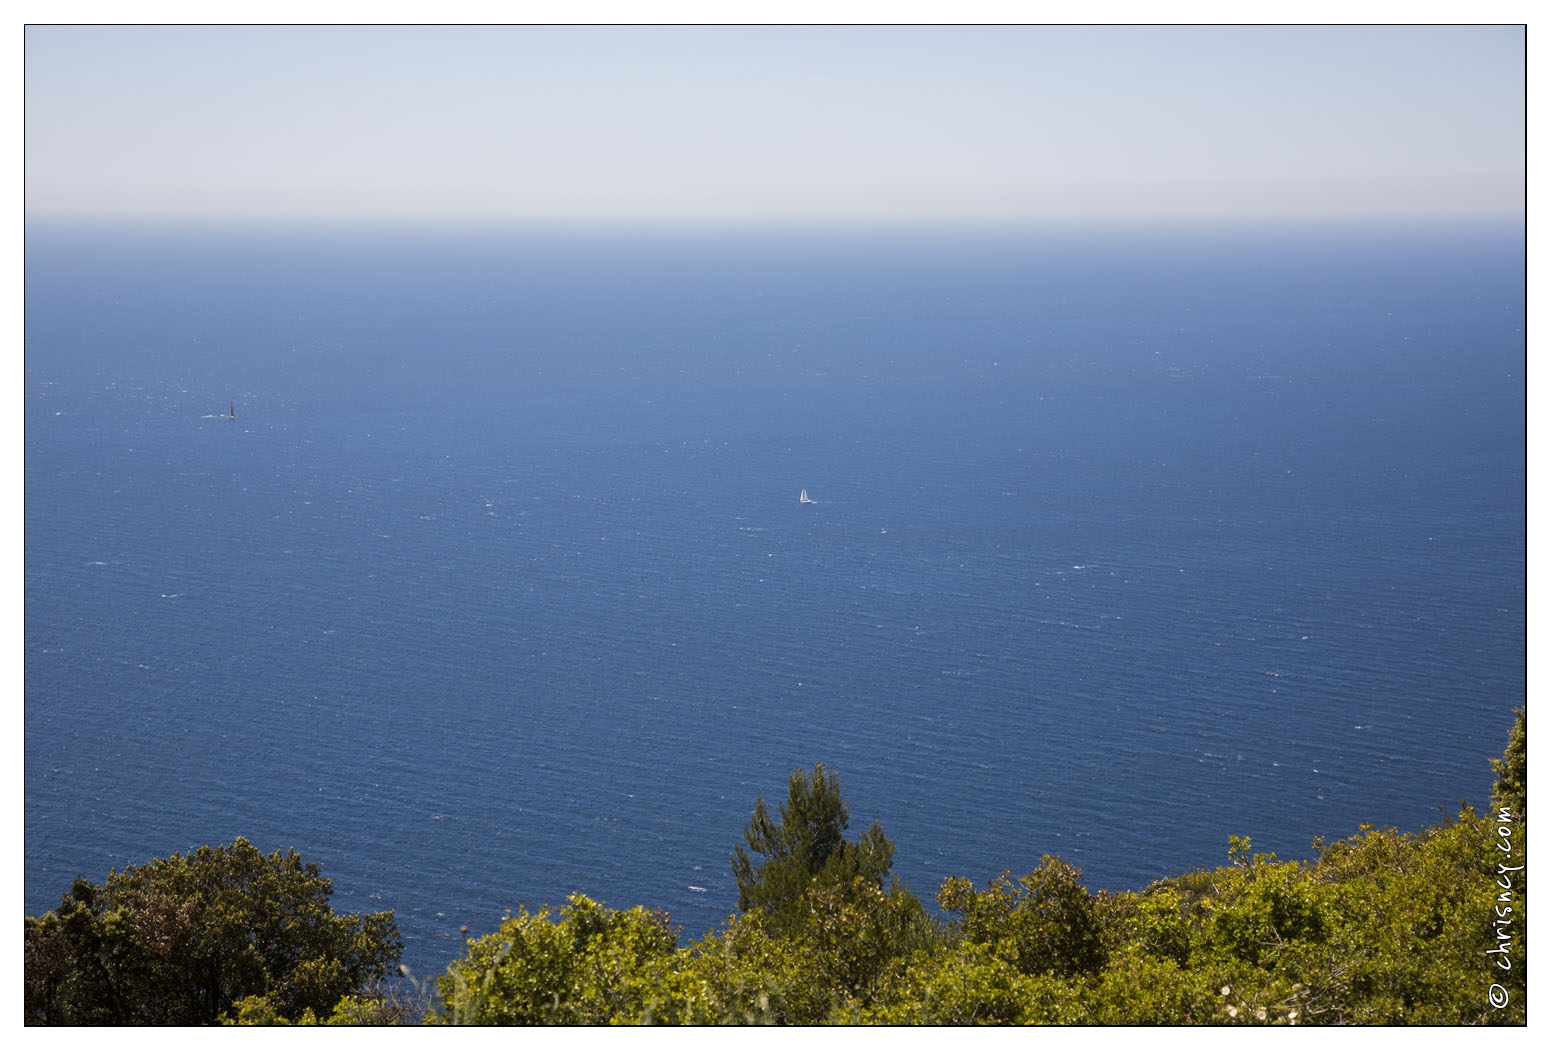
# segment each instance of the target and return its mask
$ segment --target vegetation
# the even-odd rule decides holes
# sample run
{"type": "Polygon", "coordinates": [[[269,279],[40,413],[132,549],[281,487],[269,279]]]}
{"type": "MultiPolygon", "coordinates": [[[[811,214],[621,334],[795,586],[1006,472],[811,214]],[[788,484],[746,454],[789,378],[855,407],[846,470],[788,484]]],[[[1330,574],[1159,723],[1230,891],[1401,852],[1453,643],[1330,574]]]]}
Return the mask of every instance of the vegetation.
{"type": "MultiPolygon", "coordinates": [[[[1492,814],[1468,808],[1415,835],[1367,827],[1297,863],[1254,852],[1248,838],[1230,837],[1226,866],[1157,882],[1143,891],[1091,894],[1077,869],[1052,856],[1021,878],[1006,872],[983,887],[952,877],[937,892],[940,921],[889,874],[894,848],[875,823],[855,842],[843,838],[849,817],[835,776],[822,766],[794,772],[777,821],[760,800],[732,859],[740,910],[718,931],[683,945],[666,915],[639,907],[620,912],[576,894],[558,911],[520,912],[468,946],[437,983],[428,1023],[523,1024],[1513,1024],[1525,1023],[1524,714],[1521,710],[1497,772],[1492,814]]],[[[27,920],[27,1015],[29,1022],[329,1022],[355,1024],[408,1020],[400,1002],[370,985],[398,955],[390,916],[334,917],[323,904],[328,884],[292,855],[264,857],[242,842],[116,874],[101,888],[78,881],[57,912],[27,920]]]]}
{"type": "Polygon", "coordinates": [[[328,904],[332,884],[293,851],[266,855],[241,838],[227,847],[207,847],[110,874],[102,886],[78,878],[55,911],[25,920],[25,1017],[29,1024],[100,1025],[152,1024],[171,1025],[211,1024],[232,1012],[240,1000],[249,1017],[300,1019],[328,1015],[350,994],[360,994],[397,964],[402,946],[390,912],[337,917],[328,904]]]}
{"type": "Polygon", "coordinates": [[[1526,771],[1527,757],[1526,711],[1522,708],[1517,711],[1515,723],[1510,732],[1509,742],[1502,758],[1491,760],[1496,779],[1492,800],[1493,809],[1506,808],[1519,825],[1524,825],[1527,819],[1526,771]]]}
{"type": "Polygon", "coordinates": [[[811,777],[796,769],[790,777],[788,801],[780,806],[781,822],[772,821],[762,798],[757,799],[754,813],[744,832],[747,847],[737,844],[731,863],[739,890],[739,909],[760,908],[776,918],[788,918],[815,882],[838,885],[859,878],[879,886],[891,867],[895,846],[884,837],[881,827],[875,822],[858,843],[845,842],[843,835],[849,821],[849,810],[840,795],[837,776],[816,763],[811,777]],[[748,851],[764,856],[766,860],[756,869],[748,851]]]}

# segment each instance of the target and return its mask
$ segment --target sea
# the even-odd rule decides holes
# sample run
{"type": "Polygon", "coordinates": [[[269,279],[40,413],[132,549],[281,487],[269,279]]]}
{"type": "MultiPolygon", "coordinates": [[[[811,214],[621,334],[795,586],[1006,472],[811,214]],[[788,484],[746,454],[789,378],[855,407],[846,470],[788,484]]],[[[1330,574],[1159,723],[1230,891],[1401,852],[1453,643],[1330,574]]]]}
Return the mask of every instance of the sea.
{"type": "Polygon", "coordinates": [[[33,220],[26,233],[24,394],[25,903],[29,915],[52,909],[74,880],[243,836],[265,851],[294,849],[331,879],[336,911],[394,910],[413,974],[430,978],[511,911],[562,907],[568,895],[666,910],[686,941],[721,927],[738,908],[730,857],[758,800],[783,802],[791,772],[821,763],[838,777],[855,837],[876,821],[896,847],[894,873],[929,905],[944,878],[1027,874],[1051,854],[1080,867],[1089,890],[1122,890],[1225,861],[1230,835],[1291,861],[1366,824],[1415,832],[1491,795],[1492,769],[1526,689],[1525,232],[1515,223],[982,224],[978,226],[148,225],[33,220]]]}

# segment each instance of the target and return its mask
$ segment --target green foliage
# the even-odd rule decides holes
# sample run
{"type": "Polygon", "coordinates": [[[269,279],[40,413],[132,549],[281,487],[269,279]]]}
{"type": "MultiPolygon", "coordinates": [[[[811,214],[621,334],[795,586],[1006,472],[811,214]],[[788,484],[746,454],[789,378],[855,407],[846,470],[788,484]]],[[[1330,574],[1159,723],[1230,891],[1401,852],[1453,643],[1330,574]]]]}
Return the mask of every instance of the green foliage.
{"type": "MultiPolygon", "coordinates": [[[[1227,865],[1160,881],[1140,892],[1088,894],[1077,869],[1050,855],[1020,880],[1006,872],[979,891],[966,878],[945,879],[937,900],[953,921],[945,925],[888,876],[893,849],[876,824],[855,844],[843,839],[848,816],[833,773],[796,771],[777,823],[760,800],[733,860],[742,910],[720,930],[681,947],[665,915],[638,907],[620,913],[576,894],[558,914],[521,912],[477,939],[438,981],[434,1024],[759,1024],[1446,1025],[1526,1022],[1522,711],[1498,771],[1493,814],[1461,813],[1415,835],[1364,826],[1350,839],[1315,843],[1316,857],[1301,864],[1254,852],[1248,837],[1230,836],[1227,865]]],[[[30,1022],[227,1021],[237,1024],[381,1024],[411,1020],[410,1007],[372,984],[399,953],[390,915],[335,918],[326,906],[328,883],[292,855],[265,857],[240,840],[235,846],[116,873],[101,888],[79,880],[56,912],[26,920],[27,1017],[30,1022]]]]}
{"type": "Polygon", "coordinates": [[[1100,919],[1104,932],[1104,944],[1110,948],[1134,947],[1151,956],[1171,960],[1184,967],[1189,961],[1192,931],[1185,901],[1179,890],[1169,886],[1160,885],[1144,893],[1126,893],[1100,896],[1100,919]]]}
{"type": "Polygon", "coordinates": [[[1083,1023],[1113,1026],[1189,1025],[1213,1021],[1219,1005],[1210,974],[1188,969],[1173,955],[1161,956],[1148,951],[1148,938],[1144,937],[1125,943],[1109,955],[1104,968],[1082,991],[1083,1023]]]}
{"type": "Polygon", "coordinates": [[[1249,866],[1236,861],[1238,868],[1220,880],[1218,893],[1207,906],[1206,941],[1218,952],[1256,966],[1272,959],[1290,943],[1321,942],[1326,932],[1328,904],[1318,884],[1306,878],[1297,863],[1278,864],[1271,860],[1258,860],[1249,866]]]}
{"type": "Polygon", "coordinates": [[[391,912],[337,917],[327,903],[333,886],[293,851],[264,855],[243,838],[226,847],[209,847],[113,872],[101,886],[78,878],[55,911],[25,920],[25,1018],[30,1025],[213,1024],[239,1001],[261,996],[277,1018],[327,1015],[342,998],[385,976],[402,951],[391,912]]]}
{"type": "Polygon", "coordinates": [[[348,995],[341,998],[328,1018],[320,1020],[309,1007],[294,1019],[287,1019],[271,996],[252,996],[236,1001],[220,1020],[224,1026],[379,1026],[416,1024],[423,1012],[415,1009],[390,990],[381,990],[377,995],[367,996],[348,995]]]}
{"type": "Polygon", "coordinates": [[[855,844],[843,839],[850,813],[840,794],[837,776],[816,763],[811,776],[797,769],[790,776],[788,801],[780,806],[780,822],[772,819],[762,798],[757,799],[755,811],[744,832],[746,844],[737,844],[731,863],[739,887],[739,910],[763,909],[781,924],[816,882],[847,885],[859,877],[881,886],[892,865],[894,847],[875,822],[855,844]],[[757,868],[749,852],[765,858],[757,868]]]}
{"type": "Polygon", "coordinates": [[[856,876],[848,883],[816,881],[807,891],[800,911],[801,923],[789,932],[789,952],[802,963],[783,991],[786,1000],[796,1007],[794,1021],[813,1024],[836,1014],[859,1010],[877,1003],[884,985],[912,952],[936,942],[938,933],[916,897],[897,886],[886,892],[866,876],[856,876]]]}
{"type": "Polygon", "coordinates": [[[1103,964],[1105,955],[1097,903],[1082,884],[1080,870],[1046,854],[1038,868],[1015,882],[1007,871],[990,883],[986,891],[977,892],[966,878],[948,878],[939,890],[938,901],[945,910],[963,917],[959,928],[963,937],[992,950],[1024,974],[1052,973],[1063,977],[1096,972],[1103,964]]]}
{"type": "Polygon", "coordinates": [[[680,951],[664,917],[639,908],[617,913],[576,895],[556,919],[546,911],[509,917],[496,932],[468,943],[468,952],[438,982],[443,1004],[433,1021],[476,1024],[817,1024],[872,1004],[901,959],[901,946],[924,947],[938,935],[916,897],[897,889],[886,892],[862,876],[846,885],[814,882],[805,895],[801,922],[773,931],[768,913],[758,909],[731,920],[724,930],[680,951]]]}
{"type": "Polygon", "coordinates": [[[1511,729],[1508,744],[1502,757],[1491,761],[1495,776],[1492,804],[1494,810],[1506,808],[1521,826],[1527,821],[1527,795],[1526,791],[1527,743],[1526,709],[1521,708],[1516,711],[1515,723],[1511,729]]]}
{"type": "Polygon", "coordinates": [[[256,995],[242,998],[233,1004],[230,1010],[223,1015],[223,1024],[242,1026],[269,1026],[318,1025],[318,1020],[310,1008],[294,1021],[285,1017],[273,999],[266,995],[256,995]]]}
{"type": "Polygon", "coordinates": [[[438,983],[443,1005],[433,1021],[473,1024],[602,1024],[619,1015],[642,1016],[653,999],[647,963],[674,952],[677,936],[664,914],[637,907],[624,912],[610,910],[581,895],[572,895],[556,921],[548,910],[509,916],[496,932],[468,942],[468,955],[454,963],[438,983]]]}
{"type": "Polygon", "coordinates": [[[1053,977],[1025,975],[1003,957],[980,944],[966,941],[934,954],[919,953],[878,1002],[859,1013],[857,1022],[896,1025],[992,1025],[1053,1024],[1080,1021],[1079,1017],[1063,1017],[1062,1012],[1076,1007],[1070,986],[1053,977]]]}
{"type": "MultiPolygon", "coordinates": [[[[1305,997],[1315,1018],[1363,1024],[1447,1024],[1524,1021],[1522,993],[1507,1012],[1490,1009],[1486,994],[1496,900],[1495,864],[1488,823],[1467,809],[1454,820],[1415,835],[1364,828],[1359,836],[1327,848],[1311,876],[1330,888],[1332,920],[1327,952],[1314,955],[1302,978],[1310,993],[1305,997]]],[[[1516,942],[1518,962],[1524,962],[1522,942],[1516,942]]]]}
{"type": "MultiPolygon", "coordinates": [[[[683,949],[674,963],[693,995],[677,1002],[668,1012],[700,1024],[783,1024],[805,1015],[800,1003],[795,1009],[789,1001],[801,998],[802,971],[787,941],[771,932],[767,913],[757,910],[730,919],[722,931],[715,932],[683,949]]],[[[660,1005],[655,1013],[662,1017],[660,1005]]]]}
{"type": "MultiPolygon", "coordinates": [[[[1201,921],[1192,938],[1190,967],[1227,991],[1214,1021],[1310,1024],[1452,1024],[1510,1021],[1514,1011],[1492,1013],[1486,995],[1494,891],[1485,823],[1468,809],[1457,819],[1415,836],[1364,827],[1356,837],[1324,847],[1316,863],[1301,865],[1262,859],[1216,871],[1213,894],[1201,902],[1201,921]]],[[[1523,1005],[1519,996],[1516,1016],[1523,1021],[1523,1005]]]]}

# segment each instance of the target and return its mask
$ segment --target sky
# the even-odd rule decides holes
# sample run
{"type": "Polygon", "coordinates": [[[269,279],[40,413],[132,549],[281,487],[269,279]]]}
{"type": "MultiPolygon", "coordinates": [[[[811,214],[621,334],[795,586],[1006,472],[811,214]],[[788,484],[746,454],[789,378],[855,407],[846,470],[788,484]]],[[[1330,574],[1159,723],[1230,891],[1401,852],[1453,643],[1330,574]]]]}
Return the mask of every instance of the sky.
{"type": "Polygon", "coordinates": [[[1082,27],[32,26],[25,30],[25,187],[27,216],[657,220],[837,219],[928,220],[1085,217],[1523,215],[1525,186],[1525,30],[1521,27],[1082,27]]]}

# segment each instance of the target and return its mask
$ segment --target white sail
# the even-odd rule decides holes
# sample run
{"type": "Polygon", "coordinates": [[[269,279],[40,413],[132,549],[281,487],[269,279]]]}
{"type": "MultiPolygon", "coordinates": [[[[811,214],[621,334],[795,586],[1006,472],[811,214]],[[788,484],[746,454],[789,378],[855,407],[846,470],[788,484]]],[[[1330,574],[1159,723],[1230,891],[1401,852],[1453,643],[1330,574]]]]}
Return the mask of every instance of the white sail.
{"type": "Polygon", "coordinates": [[[800,494],[799,500],[800,504],[807,505],[816,502],[809,498],[807,491],[803,489],[800,494]]]}

